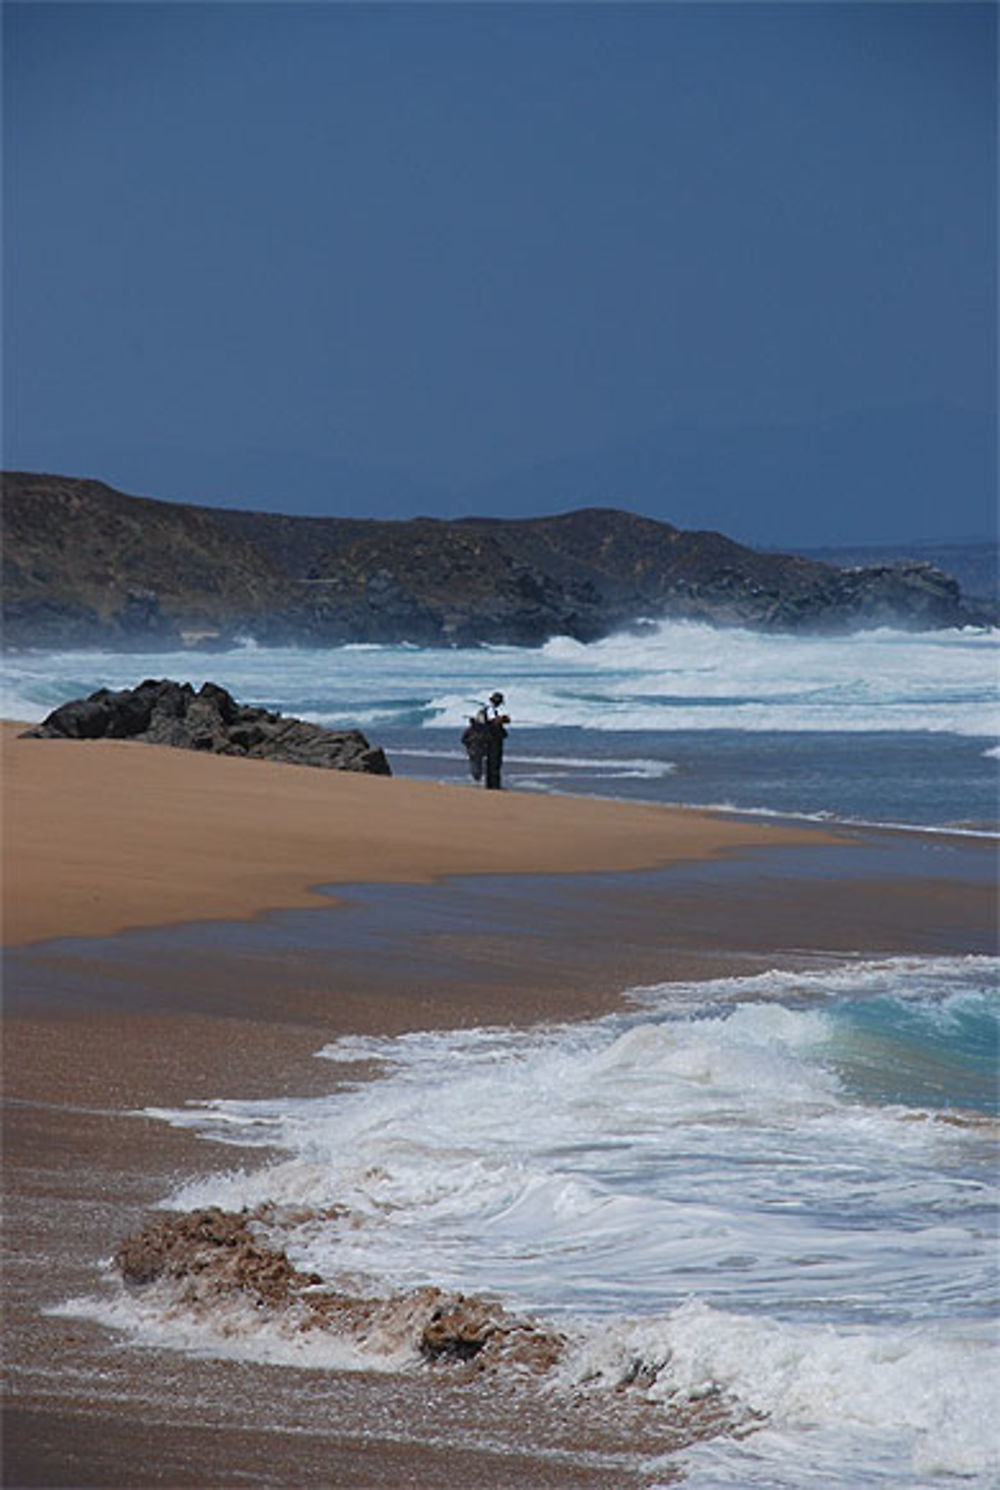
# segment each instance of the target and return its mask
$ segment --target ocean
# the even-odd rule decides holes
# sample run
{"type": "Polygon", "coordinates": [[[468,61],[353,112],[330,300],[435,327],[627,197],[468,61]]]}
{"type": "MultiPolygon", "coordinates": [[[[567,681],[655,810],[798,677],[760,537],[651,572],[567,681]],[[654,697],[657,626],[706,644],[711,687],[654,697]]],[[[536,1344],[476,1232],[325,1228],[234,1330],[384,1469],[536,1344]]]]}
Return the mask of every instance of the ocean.
{"type": "Polygon", "coordinates": [[[4,717],[36,722],[60,703],[100,688],[133,686],[147,676],[220,683],[240,700],[336,727],[359,727],[386,749],[398,774],[461,781],[469,779],[458,737],[468,715],[496,688],[504,692],[512,722],[505,772],[508,786],[730,808],[745,812],[995,832],[1000,818],[1000,632],[975,630],[910,633],[885,630],[826,638],[769,634],[671,622],[586,645],[561,637],[540,648],[423,649],[411,646],[348,646],[330,650],[264,649],[251,643],[220,653],[11,653],[4,659],[1,683],[4,717]]]}
{"type": "MultiPolygon", "coordinates": [[[[296,1265],[352,1292],[379,1297],[428,1284],[492,1296],[561,1330],[569,1344],[545,1390],[583,1396],[596,1415],[629,1384],[667,1416],[712,1397],[725,1401],[733,1429],[644,1467],[648,1484],[664,1483],[679,1463],[693,1487],[996,1485],[1000,1475],[998,1293],[998,958],[985,955],[873,957],[860,954],[740,977],[624,989],[617,1013],[571,1024],[428,1031],[391,1038],[345,1038],[316,1051],[331,1071],[326,1095],[251,1101],[230,1097],[145,1114],[231,1145],[233,1164],[163,1197],[169,1206],[271,1207],[269,1233],[296,1265]]],[[[222,683],[241,699],[338,726],[358,725],[387,750],[397,774],[469,782],[458,738],[468,713],[498,687],[512,716],[505,784],[521,788],[716,807],[769,816],[903,828],[916,844],[954,835],[986,849],[998,835],[997,632],[877,633],[831,638],[769,636],[671,623],[585,646],[561,638],[542,648],[433,651],[404,646],[272,651],[250,645],[212,655],[18,654],[5,659],[5,715],[34,720],[68,697],[157,676],[222,683]]],[[[196,1317],[126,1293],[110,1279],[62,1312],[98,1319],[135,1341],[204,1354],[333,1369],[420,1369],[404,1352],[244,1316],[196,1317]]]]}

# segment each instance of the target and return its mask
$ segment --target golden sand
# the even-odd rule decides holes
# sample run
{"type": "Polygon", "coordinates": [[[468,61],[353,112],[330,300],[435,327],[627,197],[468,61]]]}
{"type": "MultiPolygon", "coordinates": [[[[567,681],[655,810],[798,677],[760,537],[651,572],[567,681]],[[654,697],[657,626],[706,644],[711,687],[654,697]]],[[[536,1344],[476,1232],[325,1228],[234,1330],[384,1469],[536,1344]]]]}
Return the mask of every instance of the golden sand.
{"type": "Polygon", "coordinates": [[[283,765],[120,741],[63,741],[18,738],[21,725],[2,726],[4,942],[13,946],[57,936],[106,934],[131,927],[220,918],[247,918],[266,910],[330,904],[315,887],[353,882],[423,882],[444,876],[490,873],[560,873],[635,870],[762,845],[822,841],[821,835],[785,826],[753,824],[689,810],[513,792],[491,793],[466,787],[283,765]]]}

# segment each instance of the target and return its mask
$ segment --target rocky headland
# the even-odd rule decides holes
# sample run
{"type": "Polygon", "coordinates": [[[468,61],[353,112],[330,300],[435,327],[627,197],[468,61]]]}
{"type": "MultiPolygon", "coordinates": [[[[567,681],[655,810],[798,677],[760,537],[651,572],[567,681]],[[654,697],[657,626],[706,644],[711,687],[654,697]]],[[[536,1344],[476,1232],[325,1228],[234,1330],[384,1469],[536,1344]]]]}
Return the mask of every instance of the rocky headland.
{"type": "Polygon", "coordinates": [[[98,690],[85,699],[71,701],[57,708],[40,724],[24,732],[26,738],[88,739],[126,739],[218,754],[242,756],[301,765],[390,776],[392,770],[382,749],[371,745],[359,730],[336,731],[261,708],[241,705],[221,686],[207,681],[197,692],[189,683],[147,679],[132,690],[98,690]]]}
{"type": "Polygon", "coordinates": [[[5,635],[8,646],[50,648],[102,645],[119,650],[225,646],[249,636],[266,645],[332,646],[350,642],[408,642],[428,646],[491,644],[537,645],[557,634],[588,641],[647,620],[680,619],[780,631],[847,631],[887,625],[924,629],[996,622],[994,606],[965,598],[957,581],[930,563],[914,560],[845,569],[813,559],[752,550],[716,532],[692,532],[616,509],[588,509],[537,519],[379,520],[283,516],[179,504],[126,495],[94,480],[8,472],[3,489],[3,594],[5,635]]]}

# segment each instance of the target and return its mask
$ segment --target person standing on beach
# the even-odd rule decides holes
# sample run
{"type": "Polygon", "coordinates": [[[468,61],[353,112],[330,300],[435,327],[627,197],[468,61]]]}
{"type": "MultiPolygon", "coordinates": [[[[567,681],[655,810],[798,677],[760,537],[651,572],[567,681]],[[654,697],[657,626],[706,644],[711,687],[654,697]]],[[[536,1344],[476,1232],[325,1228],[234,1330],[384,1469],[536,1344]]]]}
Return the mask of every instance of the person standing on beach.
{"type": "Polygon", "coordinates": [[[501,790],[501,773],[504,745],[507,734],[506,725],[510,722],[509,715],[500,712],[505,697],[499,692],[493,692],[488,703],[481,712],[486,731],[485,776],[485,785],[488,790],[501,790]]]}
{"type": "Polygon", "coordinates": [[[501,774],[504,744],[507,734],[506,725],[510,722],[509,715],[500,712],[504,701],[504,695],[497,691],[490,696],[489,702],[477,712],[476,721],[483,733],[485,748],[485,787],[489,790],[501,790],[501,774]]]}
{"type": "Polygon", "coordinates": [[[470,719],[467,727],[462,736],[462,742],[468,754],[471,774],[476,782],[482,781],[485,767],[485,785],[487,789],[501,790],[501,771],[503,755],[503,743],[506,737],[506,725],[510,722],[509,715],[499,712],[505,698],[501,692],[494,692],[487,703],[482,705],[470,719]]]}

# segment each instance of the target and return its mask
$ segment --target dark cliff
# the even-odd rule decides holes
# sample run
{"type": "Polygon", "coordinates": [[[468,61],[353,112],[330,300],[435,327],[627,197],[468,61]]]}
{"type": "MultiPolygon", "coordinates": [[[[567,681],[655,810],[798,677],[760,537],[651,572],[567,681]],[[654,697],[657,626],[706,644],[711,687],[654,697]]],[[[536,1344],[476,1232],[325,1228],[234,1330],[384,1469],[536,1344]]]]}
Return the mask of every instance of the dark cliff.
{"type": "Polygon", "coordinates": [[[9,472],[3,490],[3,589],[5,634],[8,645],[152,647],[253,636],[263,643],[321,644],[406,641],[428,645],[491,643],[534,644],[561,633],[587,641],[644,618],[683,618],[777,630],[847,630],[885,624],[933,627],[983,622],[991,618],[964,601],[957,583],[928,564],[906,563],[846,571],[818,561],[750,550],[717,533],[689,531],[613,509],[592,509],[532,520],[481,519],[387,521],[290,517],[198,507],[124,495],[96,481],[9,472]]]}

